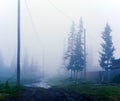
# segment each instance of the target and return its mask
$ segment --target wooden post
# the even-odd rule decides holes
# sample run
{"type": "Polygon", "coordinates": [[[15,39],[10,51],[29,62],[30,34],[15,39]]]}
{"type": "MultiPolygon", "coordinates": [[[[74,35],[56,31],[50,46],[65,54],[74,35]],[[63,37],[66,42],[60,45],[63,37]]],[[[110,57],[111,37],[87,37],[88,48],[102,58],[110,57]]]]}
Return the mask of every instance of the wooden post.
{"type": "Polygon", "coordinates": [[[20,51],[21,53],[20,48],[20,0],[18,0],[18,19],[16,20],[18,20],[17,24],[18,23],[17,35],[18,33],[17,37],[17,81],[16,82],[18,87],[20,84],[20,51]]]}

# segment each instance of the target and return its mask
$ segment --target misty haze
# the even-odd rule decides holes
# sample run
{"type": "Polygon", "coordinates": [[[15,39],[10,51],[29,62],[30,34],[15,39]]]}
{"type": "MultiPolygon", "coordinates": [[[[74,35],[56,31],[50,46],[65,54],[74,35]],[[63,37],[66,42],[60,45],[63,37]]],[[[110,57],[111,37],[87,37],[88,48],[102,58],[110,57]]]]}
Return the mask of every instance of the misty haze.
{"type": "Polygon", "coordinates": [[[0,0],[0,101],[66,101],[119,101],[120,99],[120,45],[120,25],[119,21],[120,15],[120,1],[116,0],[61,0],[0,0]]]}

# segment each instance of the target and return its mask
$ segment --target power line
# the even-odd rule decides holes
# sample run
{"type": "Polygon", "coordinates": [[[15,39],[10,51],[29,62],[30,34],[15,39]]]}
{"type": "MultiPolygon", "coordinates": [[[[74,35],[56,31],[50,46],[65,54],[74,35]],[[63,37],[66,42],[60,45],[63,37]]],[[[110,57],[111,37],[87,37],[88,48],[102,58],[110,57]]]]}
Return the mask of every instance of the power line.
{"type": "MultiPolygon", "coordinates": [[[[64,12],[54,4],[51,0],[47,0],[51,6],[53,6],[56,10],[67,18],[72,22],[74,22],[74,20],[64,12]]],[[[38,36],[39,36],[37,30],[36,30],[33,18],[28,5],[27,0],[25,0],[26,7],[28,12],[29,17],[30,15],[32,26],[34,31],[37,35],[38,36]]],[[[114,45],[115,44],[120,41],[119,40],[115,41],[114,45]]],[[[93,39],[95,38],[93,38],[89,36],[89,38],[93,39]]],[[[94,41],[96,42],[95,39],[94,41]]],[[[38,38],[38,37],[37,36],[37,38],[38,38]]]]}
{"type": "MultiPolygon", "coordinates": [[[[52,1],[48,0],[47,0],[57,11],[61,13],[70,20],[72,21],[70,22],[74,22],[74,20],[64,12],[55,5],[54,5],[52,1]]],[[[91,37],[92,40],[95,39],[91,37]]],[[[95,40],[95,42],[96,42],[96,41],[95,40]]]]}
{"type": "MultiPolygon", "coordinates": [[[[73,22],[74,22],[74,20],[64,12],[59,8],[55,5],[54,4],[51,0],[47,0],[51,5],[52,6],[59,12],[65,16],[66,17],[73,22]]],[[[115,44],[120,41],[119,40],[115,41],[114,45],[115,44]]],[[[89,37],[93,40],[95,38],[89,37]]],[[[95,42],[96,42],[96,41],[95,40],[95,42]]]]}
{"type": "Polygon", "coordinates": [[[42,42],[37,30],[36,29],[35,25],[32,14],[31,14],[28,4],[27,0],[23,0],[25,1],[26,8],[29,16],[31,20],[31,24],[34,32],[35,34],[33,35],[36,35],[36,38],[38,42],[41,42],[41,46],[42,48],[44,44],[42,43],[44,42],[42,42]]]}
{"type": "MultiPolygon", "coordinates": [[[[56,10],[67,18],[72,22],[74,22],[74,20],[64,12],[54,4],[51,0],[47,0],[52,7],[56,9],[56,10]]],[[[29,17],[30,15],[32,26],[34,31],[38,37],[36,38],[39,38],[39,35],[37,31],[36,30],[34,22],[32,15],[28,6],[27,0],[25,0],[26,7],[28,12],[29,17]]],[[[115,44],[119,42],[120,41],[118,40],[113,43],[115,44]]],[[[93,40],[94,38],[93,39],[90,35],[89,38],[93,40]]],[[[95,39],[94,41],[96,42],[95,39]]]]}
{"type": "MultiPolygon", "coordinates": [[[[47,0],[57,11],[61,13],[66,17],[73,22],[74,21],[70,18],[72,17],[70,17],[60,9],[55,5],[53,4],[54,3],[49,0],[47,0]]],[[[118,40],[113,43],[115,44],[119,42],[120,41],[118,40]]],[[[90,35],[89,38],[93,40],[94,38],[93,39],[90,35]]],[[[94,39],[95,43],[97,42],[95,41],[94,39]]]]}
{"type": "MultiPolygon", "coordinates": [[[[67,18],[72,22],[74,22],[74,20],[64,12],[59,8],[55,5],[54,4],[51,0],[47,0],[51,6],[53,6],[56,10],[67,18]]],[[[91,39],[95,39],[93,38],[91,37],[91,39]]],[[[95,40],[95,42],[96,42],[96,41],[95,40]]]]}
{"type": "MultiPolygon", "coordinates": [[[[26,8],[29,16],[31,20],[31,23],[34,33],[37,33],[35,35],[39,36],[36,38],[40,38],[35,26],[35,24],[31,13],[29,8],[27,0],[23,0],[25,1],[26,8]]],[[[40,41],[40,40],[39,39],[39,41],[40,41]]]]}
{"type": "Polygon", "coordinates": [[[64,12],[53,3],[52,1],[48,0],[47,0],[52,7],[56,9],[56,10],[67,18],[72,22],[75,21],[73,19],[64,12]]]}
{"type": "Polygon", "coordinates": [[[33,35],[36,35],[36,40],[37,38],[38,43],[41,42],[41,46],[42,48],[40,49],[44,49],[44,45],[43,42],[42,42],[40,37],[36,29],[35,25],[32,14],[31,14],[28,4],[27,0],[25,0],[25,3],[28,14],[31,20],[32,27],[35,34],[33,35]]]}
{"type": "MultiPolygon", "coordinates": [[[[53,6],[56,10],[67,18],[72,22],[74,22],[73,19],[60,9],[55,5],[54,4],[52,1],[48,0],[47,0],[51,6],[53,6]]],[[[27,0],[25,0],[26,7],[28,12],[29,17],[30,15],[32,26],[34,31],[38,36],[38,32],[36,30],[33,18],[31,14],[30,10],[28,6],[27,0]]],[[[91,37],[91,39],[95,39],[93,38],[91,37]]]]}

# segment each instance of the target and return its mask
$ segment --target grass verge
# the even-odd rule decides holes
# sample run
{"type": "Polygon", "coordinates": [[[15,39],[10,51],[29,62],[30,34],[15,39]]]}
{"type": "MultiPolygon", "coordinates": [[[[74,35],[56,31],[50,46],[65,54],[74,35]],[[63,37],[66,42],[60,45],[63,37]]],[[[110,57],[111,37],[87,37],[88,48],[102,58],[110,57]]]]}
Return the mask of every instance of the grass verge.
{"type": "Polygon", "coordinates": [[[120,99],[120,88],[119,86],[115,86],[107,84],[94,84],[84,83],[84,84],[80,82],[77,82],[69,80],[65,79],[67,80],[57,79],[59,80],[54,79],[53,81],[52,79],[48,81],[48,82],[51,86],[64,89],[68,89],[80,94],[83,94],[88,96],[92,96],[97,98],[108,99],[110,101],[119,101],[120,99]]]}
{"type": "Polygon", "coordinates": [[[25,88],[21,86],[19,87],[18,87],[12,84],[13,85],[9,85],[7,86],[3,84],[0,84],[0,101],[7,99],[5,98],[17,97],[19,93],[22,89],[23,89],[25,88]]]}

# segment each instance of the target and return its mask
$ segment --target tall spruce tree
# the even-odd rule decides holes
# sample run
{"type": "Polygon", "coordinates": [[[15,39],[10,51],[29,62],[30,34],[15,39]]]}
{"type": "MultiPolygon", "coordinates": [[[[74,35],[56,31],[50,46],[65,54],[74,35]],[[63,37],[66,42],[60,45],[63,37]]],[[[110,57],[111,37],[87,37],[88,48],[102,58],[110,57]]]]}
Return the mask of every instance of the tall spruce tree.
{"type": "Polygon", "coordinates": [[[75,45],[75,51],[74,49],[75,55],[75,66],[77,71],[82,71],[84,67],[84,46],[83,42],[84,44],[83,39],[84,30],[83,26],[82,17],[80,20],[79,29],[77,33],[76,32],[76,36],[75,40],[76,38],[75,42],[76,40],[75,45]]]}
{"type": "Polygon", "coordinates": [[[76,33],[75,42],[74,58],[74,65],[76,74],[74,75],[76,75],[76,79],[78,79],[78,72],[83,71],[83,70],[85,66],[84,67],[85,62],[84,53],[84,37],[83,39],[84,35],[84,31],[82,19],[81,17],[80,22],[78,29],[78,32],[76,33]]]}
{"type": "Polygon", "coordinates": [[[65,60],[67,60],[67,69],[71,71],[71,76],[73,79],[77,79],[78,77],[78,72],[83,70],[84,68],[85,61],[84,54],[84,46],[83,37],[84,31],[82,19],[81,18],[79,28],[77,32],[75,29],[75,25],[76,24],[72,23],[71,31],[68,38],[68,48],[65,55],[65,60]],[[74,72],[74,76],[73,74],[74,72]]]}
{"type": "Polygon", "coordinates": [[[101,44],[102,50],[102,52],[100,52],[100,60],[99,61],[100,65],[104,70],[109,71],[110,67],[111,67],[112,60],[114,57],[113,58],[113,53],[115,49],[114,48],[112,40],[112,36],[110,34],[112,30],[111,29],[109,25],[107,23],[103,33],[102,34],[103,43],[101,44]]]}
{"type": "Polygon", "coordinates": [[[74,69],[74,49],[75,35],[75,31],[76,33],[75,28],[75,24],[73,21],[72,24],[70,31],[71,30],[69,35],[68,38],[68,45],[67,50],[65,54],[65,59],[64,57],[65,60],[64,61],[68,60],[67,61],[67,66],[66,66],[68,70],[72,71],[71,72],[71,76],[72,78],[72,73],[74,69]]]}

